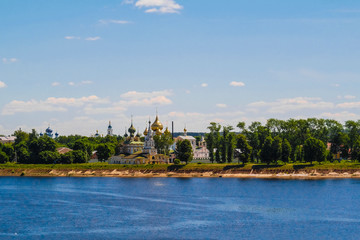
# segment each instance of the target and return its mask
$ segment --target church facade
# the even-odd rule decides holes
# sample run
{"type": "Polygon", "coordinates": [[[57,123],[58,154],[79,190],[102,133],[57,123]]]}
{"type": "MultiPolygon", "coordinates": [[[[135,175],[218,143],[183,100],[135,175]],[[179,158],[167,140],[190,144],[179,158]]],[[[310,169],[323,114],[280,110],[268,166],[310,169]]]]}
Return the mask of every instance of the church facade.
{"type": "Polygon", "coordinates": [[[129,135],[125,135],[126,138],[123,145],[120,149],[120,154],[116,156],[111,157],[108,162],[111,164],[163,164],[170,163],[170,158],[167,156],[162,154],[158,154],[155,146],[154,135],[162,135],[163,126],[159,119],[157,114],[155,120],[151,125],[151,121],[149,119],[148,126],[144,132],[144,141],[141,141],[141,137],[139,131],[135,136],[136,130],[133,125],[133,121],[131,121],[131,125],[128,131],[129,135]]]}

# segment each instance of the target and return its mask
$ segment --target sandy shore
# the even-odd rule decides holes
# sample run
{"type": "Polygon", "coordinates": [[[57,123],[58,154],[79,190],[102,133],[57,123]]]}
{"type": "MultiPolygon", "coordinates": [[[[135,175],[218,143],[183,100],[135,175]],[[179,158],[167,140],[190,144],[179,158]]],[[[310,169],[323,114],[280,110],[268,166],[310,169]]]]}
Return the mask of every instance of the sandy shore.
{"type": "Polygon", "coordinates": [[[336,171],[323,171],[315,170],[307,171],[281,172],[282,171],[274,172],[268,172],[264,171],[260,172],[246,171],[239,172],[235,171],[221,171],[215,172],[211,171],[199,172],[193,171],[189,172],[179,171],[174,172],[166,171],[152,171],[146,170],[142,171],[128,170],[62,170],[40,169],[18,169],[14,170],[8,169],[0,169],[0,176],[16,176],[39,177],[100,177],[145,178],[155,177],[164,178],[168,177],[181,178],[250,178],[273,179],[327,179],[356,178],[360,178],[360,170],[336,171]]]}

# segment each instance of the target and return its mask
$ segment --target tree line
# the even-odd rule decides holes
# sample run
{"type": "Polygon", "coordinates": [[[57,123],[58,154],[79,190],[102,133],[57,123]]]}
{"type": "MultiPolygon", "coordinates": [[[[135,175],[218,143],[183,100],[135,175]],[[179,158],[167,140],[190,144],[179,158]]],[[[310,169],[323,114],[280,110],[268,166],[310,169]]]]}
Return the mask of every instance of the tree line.
{"type": "Polygon", "coordinates": [[[16,139],[14,143],[0,144],[0,163],[12,161],[15,159],[18,163],[31,164],[46,164],[61,163],[65,164],[76,163],[87,163],[90,159],[94,151],[96,150],[99,161],[105,161],[117,152],[119,152],[120,147],[123,142],[123,138],[121,137],[110,136],[102,137],[86,137],[78,135],[62,136],[55,139],[48,137],[47,135],[41,136],[34,130],[30,133],[19,130],[14,132],[16,139]],[[66,147],[73,150],[61,155],[56,149],[60,147],[66,147]]]}
{"type": "Polygon", "coordinates": [[[237,124],[237,133],[233,126],[221,126],[220,124],[213,122],[208,127],[210,133],[206,134],[205,138],[210,155],[211,162],[216,162],[220,163],[231,162],[236,158],[244,163],[249,162],[260,163],[272,163],[280,161],[285,163],[290,162],[321,162],[326,160],[333,161],[338,156],[342,159],[350,159],[354,161],[360,161],[360,121],[354,121],[350,120],[342,124],[335,120],[311,118],[305,119],[298,119],[280,120],[272,118],[268,120],[265,124],[256,121],[247,126],[244,121],[237,124]]]}

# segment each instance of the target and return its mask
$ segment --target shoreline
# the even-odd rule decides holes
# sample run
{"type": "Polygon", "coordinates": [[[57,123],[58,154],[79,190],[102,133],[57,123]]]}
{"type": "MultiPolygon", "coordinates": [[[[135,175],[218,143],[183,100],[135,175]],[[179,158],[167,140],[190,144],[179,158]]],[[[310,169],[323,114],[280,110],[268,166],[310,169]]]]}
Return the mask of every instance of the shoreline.
{"type": "Polygon", "coordinates": [[[360,179],[360,170],[355,169],[336,171],[312,170],[294,171],[290,173],[287,171],[241,171],[167,171],[145,170],[132,170],[116,169],[112,170],[90,169],[79,170],[69,169],[0,169],[0,177],[20,177],[18,176],[27,177],[107,177],[130,178],[228,178],[251,179],[289,179],[310,180],[333,179],[360,179]]]}

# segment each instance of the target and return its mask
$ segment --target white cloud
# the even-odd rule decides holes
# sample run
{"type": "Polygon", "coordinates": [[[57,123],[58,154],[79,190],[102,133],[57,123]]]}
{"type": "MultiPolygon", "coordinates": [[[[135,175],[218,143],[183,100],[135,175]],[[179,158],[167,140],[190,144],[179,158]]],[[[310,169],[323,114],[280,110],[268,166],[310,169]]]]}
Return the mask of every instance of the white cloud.
{"type": "Polygon", "coordinates": [[[65,36],[64,38],[67,40],[73,40],[75,39],[79,40],[80,38],[81,37],[73,36],[65,36]]]}
{"type": "Polygon", "coordinates": [[[170,90],[165,90],[161,91],[145,92],[130,91],[123,94],[120,96],[124,99],[119,103],[126,106],[139,106],[160,105],[167,105],[172,104],[172,101],[167,97],[172,95],[172,91],[170,90]]]}
{"type": "Polygon", "coordinates": [[[4,83],[5,82],[0,81],[0,88],[4,88],[8,86],[4,83]]]}
{"type": "Polygon", "coordinates": [[[27,101],[20,101],[14,100],[7,104],[5,105],[2,111],[2,115],[12,115],[16,113],[21,113],[42,112],[63,112],[67,111],[67,109],[61,106],[55,106],[47,102],[33,100],[27,101]]]}
{"type": "Polygon", "coordinates": [[[232,81],[231,83],[230,81],[230,86],[238,87],[242,87],[245,86],[245,83],[241,82],[232,81]]]}
{"type": "Polygon", "coordinates": [[[101,108],[97,107],[93,107],[92,105],[86,106],[84,109],[84,113],[88,115],[92,115],[107,114],[113,114],[125,111],[126,109],[127,108],[120,106],[116,106],[114,103],[113,106],[101,108]]]}
{"type": "Polygon", "coordinates": [[[222,108],[227,108],[227,105],[225,104],[220,103],[215,105],[217,106],[215,107],[222,108]]]}
{"type": "Polygon", "coordinates": [[[350,95],[346,95],[345,94],[344,99],[354,99],[357,97],[355,96],[350,95]]]}
{"type": "Polygon", "coordinates": [[[261,111],[265,111],[271,113],[286,113],[292,111],[296,111],[306,109],[313,109],[317,110],[322,109],[331,109],[335,107],[334,103],[322,101],[321,98],[314,98],[300,97],[296,97],[298,98],[280,99],[273,102],[266,102],[264,101],[254,102],[247,105],[252,109],[249,110],[256,110],[253,112],[261,111]]]}
{"type": "Polygon", "coordinates": [[[5,105],[2,111],[2,115],[12,115],[16,113],[49,112],[64,112],[68,110],[67,106],[68,107],[80,107],[86,104],[104,104],[109,103],[109,99],[104,99],[93,95],[93,96],[84,97],[78,98],[60,98],[50,97],[43,101],[34,100],[34,99],[27,101],[22,101],[14,100],[9,103],[5,105]]]}
{"type": "Polygon", "coordinates": [[[360,102],[347,102],[343,103],[337,104],[337,107],[340,108],[347,108],[345,109],[354,108],[360,108],[360,102]]]}
{"type": "Polygon", "coordinates": [[[104,24],[112,24],[110,23],[115,24],[128,24],[132,23],[131,21],[123,20],[116,20],[112,19],[108,20],[101,19],[100,21],[99,19],[99,23],[104,24]]]}
{"type": "Polygon", "coordinates": [[[18,61],[18,59],[16,58],[2,58],[2,62],[5,63],[14,63],[18,61]]]}
{"type": "Polygon", "coordinates": [[[207,83],[203,83],[202,82],[201,87],[208,87],[208,84],[207,83]]]}
{"type": "Polygon", "coordinates": [[[95,37],[88,37],[84,39],[87,41],[96,41],[101,39],[101,37],[97,36],[95,37]]]}
{"type": "Polygon", "coordinates": [[[86,85],[91,84],[94,82],[87,80],[84,81],[83,82],[82,80],[81,85],[86,85]]]}
{"type": "Polygon", "coordinates": [[[58,82],[53,82],[51,85],[54,87],[59,86],[61,84],[58,82]]]}
{"type": "MultiPolygon", "coordinates": [[[[178,12],[184,8],[173,0],[139,0],[135,2],[135,6],[139,8],[146,8],[145,12],[150,13],[180,13],[178,12]]],[[[130,2],[128,1],[128,3],[132,3],[130,2]]]]}
{"type": "Polygon", "coordinates": [[[73,86],[75,86],[75,83],[73,82],[69,82],[68,85],[73,86]]]}

